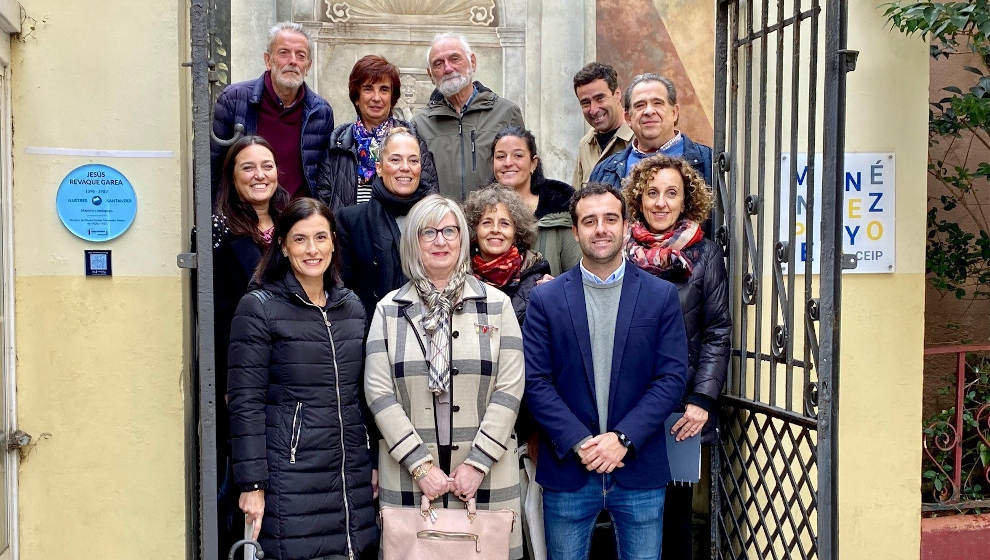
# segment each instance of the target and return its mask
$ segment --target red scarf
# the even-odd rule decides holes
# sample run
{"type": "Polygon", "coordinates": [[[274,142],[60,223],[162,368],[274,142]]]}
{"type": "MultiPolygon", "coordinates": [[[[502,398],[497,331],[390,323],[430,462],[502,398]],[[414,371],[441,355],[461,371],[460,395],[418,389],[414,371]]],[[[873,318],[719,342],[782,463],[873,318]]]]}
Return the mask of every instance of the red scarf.
{"type": "Polygon", "coordinates": [[[523,260],[516,246],[512,245],[508,251],[489,261],[485,261],[479,253],[472,257],[472,267],[475,277],[495,287],[503,287],[519,277],[523,260]]]}
{"type": "Polygon", "coordinates": [[[676,267],[684,271],[683,277],[689,277],[693,266],[689,259],[682,254],[681,250],[696,243],[702,239],[704,234],[698,223],[690,220],[683,219],[678,221],[670,231],[662,234],[654,234],[639,221],[634,221],[630,228],[630,233],[625,245],[625,253],[628,259],[644,270],[654,275],[658,275],[676,267]]]}

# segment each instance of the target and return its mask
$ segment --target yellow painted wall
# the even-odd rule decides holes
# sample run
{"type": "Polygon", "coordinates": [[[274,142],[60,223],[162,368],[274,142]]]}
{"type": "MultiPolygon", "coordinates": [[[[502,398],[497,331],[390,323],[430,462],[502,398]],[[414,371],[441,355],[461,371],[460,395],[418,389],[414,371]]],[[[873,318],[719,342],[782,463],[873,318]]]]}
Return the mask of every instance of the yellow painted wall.
{"type": "Polygon", "coordinates": [[[896,152],[896,273],[891,275],[845,275],[843,280],[839,440],[839,495],[840,559],[918,559],[920,547],[920,444],[925,282],[924,277],[929,49],[923,40],[888,31],[878,2],[849,2],[849,48],[861,51],[856,71],[848,75],[846,151],[896,152]]]}
{"type": "Polygon", "coordinates": [[[13,182],[18,424],[36,438],[19,469],[19,534],[22,559],[62,558],[76,550],[90,558],[184,558],[186,545],[183,320],[183,283],[174,258],[186,242],[181,220],[188,156],[185,137],[188,112],[185,70],[187,5],[183,0],[171,2],[20,0],[25,12],[37,27],[12,43],[13,182]],[[119,170],[132,181],[138,200],[137,217],[129,232],[105,244],[87,243],[71,235],[57,219],[54,201],[59,183],[68,171],[87,163],[104,163],[119,170]],[[121,158],[36,155],[25,152],[28,147],[171,151],[165,158],[121,158]],[[86,278],[83,274],[83,249],[112,249],[114,278],[86,278]]]}

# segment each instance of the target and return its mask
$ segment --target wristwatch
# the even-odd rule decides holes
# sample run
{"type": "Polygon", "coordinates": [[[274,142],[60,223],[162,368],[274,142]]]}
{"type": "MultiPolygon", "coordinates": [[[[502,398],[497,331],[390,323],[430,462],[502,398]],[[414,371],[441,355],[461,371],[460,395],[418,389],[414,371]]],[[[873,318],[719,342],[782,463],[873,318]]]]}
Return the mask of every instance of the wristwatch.
{"type": "Polygon", "coordinates": [[[417,481],[421,479],[427,475],[433,467],[433,463],[429,461],[421,464],[412,470],[412,475],[415,481],[417,481]]]}
{"type": "Polygon", "coordinates": [[[610,432],[616,434],[619,442],[627,449],[632,449],[633,445],[630,439],[623,433],[616,430],[610,432]]]}

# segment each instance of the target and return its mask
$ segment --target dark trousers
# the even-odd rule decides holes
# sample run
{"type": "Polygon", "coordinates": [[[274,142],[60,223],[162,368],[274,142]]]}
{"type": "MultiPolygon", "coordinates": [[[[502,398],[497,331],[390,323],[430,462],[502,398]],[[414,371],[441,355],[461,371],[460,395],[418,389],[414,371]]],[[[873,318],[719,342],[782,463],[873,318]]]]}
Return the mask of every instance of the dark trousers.
{"type": "Polygon", "coordinates": [[[691,560],[693,551],[693,533],[692,526],[693,514],[692,507],[694,488],[690,485],[676,485],[672,483],[667,486],[664,510],[662,560],[691,560]]]}

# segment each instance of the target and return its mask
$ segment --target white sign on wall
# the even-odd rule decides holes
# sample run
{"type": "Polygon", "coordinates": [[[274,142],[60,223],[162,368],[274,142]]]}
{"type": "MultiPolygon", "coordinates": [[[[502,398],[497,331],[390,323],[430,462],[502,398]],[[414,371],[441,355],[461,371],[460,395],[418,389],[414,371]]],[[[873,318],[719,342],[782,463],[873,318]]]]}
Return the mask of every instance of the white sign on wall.
{"type": "MultiPolygon", "coordinates": [[[[895,269],[895,161],[893,153],[845,153],[845,163],[843,204],[843,252],[856,254],[858,267],[843,272],[852,273],[893,273],[895,269]]],[[[821,153],[816,153],[813,173],[809,173],[807,153],[798,153],[795,178],[797,185],[795,205],[796,214],[795,241],[796,273],[803,273],[807,258],[808,184],[810,176],[814,175],[813,274],[820,274],[822,176],[821,153]]],[[[791,164],[789,153],[781,154],[781,208],[780,237],[786,239],[789,231],[788,216],[790,205],[790,182],[791,164]]]]}

